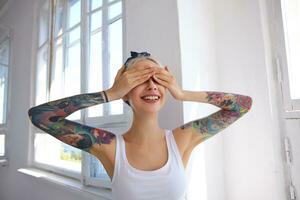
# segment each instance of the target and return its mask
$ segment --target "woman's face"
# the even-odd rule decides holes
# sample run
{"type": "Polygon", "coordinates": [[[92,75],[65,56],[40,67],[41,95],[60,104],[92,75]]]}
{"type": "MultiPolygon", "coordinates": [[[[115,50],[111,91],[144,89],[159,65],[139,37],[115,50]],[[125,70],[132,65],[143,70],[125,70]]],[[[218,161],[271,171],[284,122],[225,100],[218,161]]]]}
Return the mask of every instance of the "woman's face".
{"type": "MultiPolygon", "coordinates": [[[[154,112],[158,112],[163,106],[165,102],[166,94],[166,87],[157,83],[152,76],[148,80],[132,89],[128,94],[123,97],[124,100],[128,100],[131,106],[135,111],[154,112]],[[141,98],[144,96],[149,94],[156,94],[160,96],[158,100],[153,103],[149,103],[145,100],[141,98]]],[[[134,64],[131,68],[135,68],[145,66],[149,66],[155,68],[161,68],[159,65],[149,60],[143,60],[134,64]]]]}

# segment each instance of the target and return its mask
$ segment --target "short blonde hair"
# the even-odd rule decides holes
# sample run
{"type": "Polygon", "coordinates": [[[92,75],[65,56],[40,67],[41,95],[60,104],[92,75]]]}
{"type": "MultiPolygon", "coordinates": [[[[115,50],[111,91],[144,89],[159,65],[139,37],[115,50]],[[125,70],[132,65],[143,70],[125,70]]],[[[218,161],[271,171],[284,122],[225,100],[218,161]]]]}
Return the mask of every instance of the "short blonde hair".
{"type": "Polygon", "coordinates": [[[157,64],[161,67],[162,67],[162,66],[161,62],[154,58],[150,56],[144,57],[146,56],[139,56],[135,58],[134,58],[129,61],[128,62],[126,65],[126,70],[130,68],[137,63],[144,60],[149,60],[157,64]]]}

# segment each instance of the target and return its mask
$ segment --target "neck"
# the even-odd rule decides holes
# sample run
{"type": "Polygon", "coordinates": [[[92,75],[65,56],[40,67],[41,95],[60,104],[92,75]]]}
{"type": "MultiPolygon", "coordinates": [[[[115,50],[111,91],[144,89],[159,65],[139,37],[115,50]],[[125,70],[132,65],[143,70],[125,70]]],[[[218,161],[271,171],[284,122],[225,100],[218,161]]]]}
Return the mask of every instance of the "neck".
{"type": "Polygon", "coordinates": [[[157,112],[153,113],[134,114],[133,121],[131,128],[127,131],[126,135],[126,139],[130,142],[137,144],[152,144],[150,143],[161,141],[161,140],[164,136],[164,130],[159,127],[158,120],[158,113],[157,112]]]}

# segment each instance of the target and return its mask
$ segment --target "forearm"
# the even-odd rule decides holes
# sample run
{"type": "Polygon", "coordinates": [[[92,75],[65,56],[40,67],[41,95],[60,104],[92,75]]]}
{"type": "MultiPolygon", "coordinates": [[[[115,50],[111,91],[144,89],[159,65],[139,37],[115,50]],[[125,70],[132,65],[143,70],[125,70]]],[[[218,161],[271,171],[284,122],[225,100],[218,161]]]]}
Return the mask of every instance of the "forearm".
{"type": "Polygon", "coordinates": [[[45,124],[56,122],[60,120],[65,118],[78,110],[99,104],[101,104],[107,102],[105,95],[103,91],[100,92],[80,94],[52,101],[30,108],[28,112],[29,116],[34,124],[38,122],[45,124]]]}
{"type": "Polygon", "coordinates": [[[196,133],[196,136],[192,139],[195,141],[194,144],[198,144],[218,133],[223,130],[230,125],[240,118],[249,111],[252,105],[252,97],[237,94],[218,92],[206,91],[202,92],[184,91],[182,101],[195,101],[205,103],[209,103],[213,105],[217,106],[222,109],[205,117],[194,120],[189,122],[185,124],[180,127],[182,129],[190,129],[192,133],[196,133]]]}
{"type": "Polygon", "coordinates": [[[65,119],[69,115],[78,110],[81,109],[110,101],[112,99],[106,99],[103,90],[102,92],[90,93],[76,95],[53,101],[49,102],[30,108],[28,112],[30,119],[34,125],[47,133],[64,142],[68,144],[83,150],[88,151],[88,148],[92,146],[95,143],[109,143],[114,136],[113,134],[107,131],[85,125],[65,119]]]}
{"type": "Polygon", "coordinates": [[[243,113],[247,111],[251,108],[252,102],[252,98],[248,96],[238,94],[221,92],[209,91],[191,91],[183,90],[183,94],[181,100],[184,101],[193,101],[211,104],[221,108],[221,109],[239,112],[243,113]]]}

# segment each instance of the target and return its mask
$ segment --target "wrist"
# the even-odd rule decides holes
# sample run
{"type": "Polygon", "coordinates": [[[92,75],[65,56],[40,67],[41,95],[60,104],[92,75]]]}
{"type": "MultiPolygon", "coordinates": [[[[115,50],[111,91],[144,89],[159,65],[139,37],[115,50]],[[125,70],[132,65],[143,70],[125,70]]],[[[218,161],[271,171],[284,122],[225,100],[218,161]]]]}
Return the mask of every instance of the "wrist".
{"type": "Polygon", "coordinates": [[[180,95],[179,96],[178,100],[182,101],[186,101],[187,100],[186,95],[186,91],[184,90],[182,90],[180,95]]]}
{"type": "Polygon", "coordinates": [[[206,99],[207,95],[207,93],[202,91],[194,91],[184,90],[182,91],[181,100],[184,101],[193,101],[197,102],[208,103],[206,99]]]}
{"type": "Polygon", "coordinates": [[[119,99],[111,89],[106,90],[104,91],[106,94],[108,102],[119,99]]]}
{"type": "Polygon", "coordinates": [[[174,97],[175,99],[181,101],[185,101],[183,99],[184,95],[182,90],[180,93],[179,93],[175,96],[174,97]]]}

